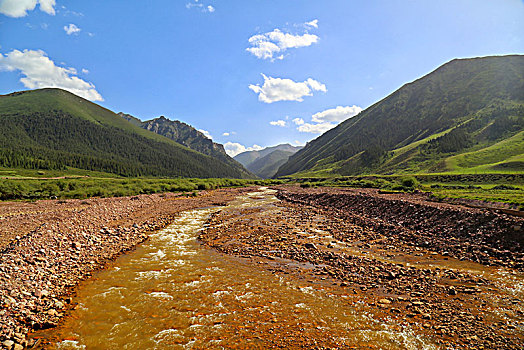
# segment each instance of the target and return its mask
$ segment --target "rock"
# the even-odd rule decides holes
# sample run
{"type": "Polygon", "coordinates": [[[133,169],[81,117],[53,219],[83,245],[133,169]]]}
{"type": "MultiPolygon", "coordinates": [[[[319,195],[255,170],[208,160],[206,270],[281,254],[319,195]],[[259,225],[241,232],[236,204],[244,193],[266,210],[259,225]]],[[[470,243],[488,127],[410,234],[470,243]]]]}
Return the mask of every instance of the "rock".
{"type": "Polygon", "coordinates": [[[391,301],[389,299],[383,298],[384,299],[380,299],[378,302],[378,303],[383,304],[391,304],[391,301]]]}
{"type": "Polygon", "coordinates": [[[308,242],[308,243],[305,244],[305,247],[309,249],[317,249],[316,245],[313,243],[308,242]]]}
{"type": "Polygon", "coordinates": [[[467,288],[462,291],[462,292],[466,294],[474,294],[478,292],[478,290],[476,289],[471,288],[467,288]]]}
{"type": "Polygon", "coordinates": [[[1,344],[4,346],[8,349],[11,350],[14,344],[15,344],[14,341],[10,340],[6,340],[1,344]]]}
{"type": "Polygon", "coordinates": [[[50,294],[49,293],[47,290],[38,290],[34,292],[34,295],[39,298],[46,297],[50,294]]]}
{"type": "Polygon", "coordinates": [[[388,271],[387,276],[388,279],[392,280],[396,278],[397,276],[394,272],[388,271]]]}
{"type": "Polygon", "coordinates": [[[55,316],[59,314],[58,313],[55,309],[51,309],[47,311],[47,314],[51,316],[55,316]]]}

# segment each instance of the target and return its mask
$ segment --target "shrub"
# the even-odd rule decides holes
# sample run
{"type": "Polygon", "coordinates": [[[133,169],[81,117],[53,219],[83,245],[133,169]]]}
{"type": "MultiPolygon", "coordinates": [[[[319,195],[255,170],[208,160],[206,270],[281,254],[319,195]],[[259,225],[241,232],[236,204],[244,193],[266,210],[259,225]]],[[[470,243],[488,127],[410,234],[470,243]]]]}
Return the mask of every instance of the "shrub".
{"type": "Polygon", "coordinates": [[[418,181],[413,177],[406,177],[401,179],[401,184],[403,187],[410,188],[416,188],[417,184],[418,186],[418,181]]]}

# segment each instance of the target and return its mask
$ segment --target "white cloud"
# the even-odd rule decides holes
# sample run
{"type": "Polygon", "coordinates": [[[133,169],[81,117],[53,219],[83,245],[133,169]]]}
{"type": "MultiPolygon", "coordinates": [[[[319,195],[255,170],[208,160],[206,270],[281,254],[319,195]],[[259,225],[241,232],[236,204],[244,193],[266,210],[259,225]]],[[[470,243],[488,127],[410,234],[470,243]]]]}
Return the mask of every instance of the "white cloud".
{"type": "Polygon", "coordinates": [[[63,27],[64,31],[69,35],[76,34],[80,32],[82,30],[74,24],[70,24],[68,25],[63,27]]]}
{"type": "Polygon", "coordinates": [[[75,68],[66,68],[57,66],[46,54],[43,50],[26,50],[22,51],[14,50],[4,55],[0,54],[0,71],[20,71],[24,77],[20,79],[24,86],[30,89],[45,88],[60,88],[92,101],[103,101],[102,97],[97,91],[92,83],[83,80],[75,76],[76,72],[75,68]]]}
{"type": "Polygon", "coordinates": [[[315,124],[308,123],[305,123],[297,128],[298,131],[308,133],[321,134],[338,125],[333,123],[327,122],[323,123],[315,124]]]}
{"type": "Polygon", "coordinates": [[[211,5],[205,5],[200,2],[198,1],[200,0],[194,0],[193,2],[189,2],[185,5],[187,9],[191,9],[194,8],[199,9],[203,12],[211,13],[215,12],[216,8],[211,5]]]}
{"type": "Polygon", "coordinates": [[[229,132],[225,132],[221,135],[226,137],[230,136],[230,133],[229,132]]]}
{"type": "Polygon", "coordinates": [[[286,121],[282,120],[279,120],[275,121],[270,121],[269,124],[274,126],[285,127],[287,125],[286,121]]]}
{"type": "Polygon", "coordinates": [[[260,146],[255,144],[254,145],[250,147],[246,147],[243,145],[239,143],[228,142],[224,144],[224,148],[227,154],[232,157],[236,156],[238,154],[248,151],[260,150],[264,148],[260,146]]]}
{"type": "Polygon", "coordinates": [[[40,10],[45,12],[51,15],[55,15],[55,11],[54,6],[56,5],[56,1],[54,0],[39,0],[40,8],[40,10]]]}
{"type": "Polygon", "coordinates": [[[28,11],[33,11],[38,3],[40,10],[47,13],[51,15],[55,15],[55,11],[54,7],[56,4],[55,0],[0,0],[0,13],[1,13],[7,16],[17,18],[26,16],[28,11]]]}
{"type": "Polygon", "coordinates": [[[316,19],[309,22],[306,22],[305,25],[311,27],[318,28],[318,19],[316,19]]]}
{"type": "Polygon", "coordinates": [[[274,78],[265,76],[263,73],[264,82],[263,86],[250,84],[249,88],[260,96],[258,96],[259,101],[267,103],[271,103],[279,101],[303,101],[303,96],[312,96],[312,90],[326,92],[327,90],[325,85],[313,79],[309,78],[303,82],[296,82],[290,79],[274,78]]]}
{"type": "Polygon", "coordinates": [[[295,123],[297,125],[303,125],[305,123],[303,119],[301,118],[297,118],[299,117],[295,118],[292,120],[294,124],[295,123]]]}
{"type": "Polygon", "coordinates": [[[312,121],[317,123],[330,122],[340,122],[355,116],[361,112],[362,108],[358,106],[355,105],[351,106],[345,106],[347,107],[337,106],[336,108],[330,109],[317,113],[312,116],[312,121]]]}
{"type": "MultiPolygon", "coordinates": [[[[258,34],[251,37],[248,40],[251,46],[245,50],[260,59],[268,59],[275,60],[274,54],[281,53],[290,48],[295,48],[306,47],[318,42],[319,37],[313,34],[306,33],[301,35],[295,35],[283,32],[279,29],[274,29],[273,31],[262,34],[258,34]]],[[[285,57],[281,54],[281,55],[275,58],[282,60],[285,57]]]]}
{"type": "Polygon", "coordinates": [[[205,136],[210,139],[212,139],[212,137],[209,131],[202,129],[198,129],[198,131],[202,133],[205,136]]]}
{"type": "Polygon", "coordinates": [[[81,70],[83,74],[89,74],[89,70],[88,70],[84,68],[81,70]]]}
{"type": "Polygon", "coordinates": [[[336,126],[341,122],[357,115],[362,111],[361,107],[355,105],[346,107],[338,106],[335,108],[325,110],[312,115],[312,123],[306,123],[300,118],[296,118],[292,121],[298,125],[297,130],[301,132],[319,134],[321,134],[336,126]]]}
{"type": "Polygon", "coordinates": [[[313,79],[309,78],[308,78],[306,82],[312,90],[318,91],[327,92],[326,86],[323,84],[313,79]]]}

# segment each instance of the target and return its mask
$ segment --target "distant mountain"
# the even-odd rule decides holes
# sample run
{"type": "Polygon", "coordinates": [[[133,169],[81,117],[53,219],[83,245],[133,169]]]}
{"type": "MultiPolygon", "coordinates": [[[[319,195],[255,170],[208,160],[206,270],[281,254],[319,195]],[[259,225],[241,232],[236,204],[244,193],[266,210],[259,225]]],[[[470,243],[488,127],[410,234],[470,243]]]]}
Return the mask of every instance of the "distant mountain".
{"type": "Polygon", "coordinates": [[[103,172],[126,176],[215,177],[242,178],[252,176],[241,168],[232,166],[216,158],[194,151],[158,134],[151,132],[125,120],[111,111],[64,90],[56,89],[39,89],[0,96],[0,166],[11,168],[50,169],[65,169],[69,167],[103,172]]]}
{"type": "Polygon", "coordinates": [[[256,151],[249,151],[238,154],[233,158],[236,160],[253,173],[262,178],[270,178],[274,176],[279,167],[287,161],[289,157],[302,148],[298,146],[293,146],[289,144],[282,144],[276,146],[264,148],[264,149],[256,151]]]}
{"type": "Polygon", "coordinates": [[[296,152],[289,152],[278,150],[276,150],[262,157],[258,158],[248,166],[248,170],[260,177],[265,178],[272,178],[276,173],[279,167],[287,161],[291,155],[292,155],[296,152]]]}
{"type": "Polygon", "coordinates": [[[214,142],[192,126],[177,120],[169,120],[163,116],[143,122],[139,119],[131,115],[120,112],[118,115],[132,123],[142,128],[166,137],[178,143],[196,151],[213,157],[222,161],[241,172],[246,172],[242,165],[226,154],[223,145],[214,142]]]}
{"type": "Polygon", "coordinates": [[[524,171],[524,56],[513,55],[467,59],[457,59],[447,63],[431,73],[411,83],[405,85],[387,97],[371,106],[356,116],[343,122],[309,143],[280,167],[276,175],[319,176],[350,175],[372,173],[466,172],[524,171]]]}

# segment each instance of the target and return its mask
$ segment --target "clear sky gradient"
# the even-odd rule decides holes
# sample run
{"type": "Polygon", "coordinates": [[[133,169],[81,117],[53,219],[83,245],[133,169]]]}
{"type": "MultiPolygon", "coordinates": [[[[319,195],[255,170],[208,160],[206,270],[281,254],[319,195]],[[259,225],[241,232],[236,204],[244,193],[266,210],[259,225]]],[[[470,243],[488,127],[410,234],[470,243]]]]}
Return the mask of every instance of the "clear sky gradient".
{"type": "Polygon", "coordinates": [[[404,84],[428,73],[452,58],[524,53],[524,2],[520,0],[473,0],[405,1],[293,0],[96,0],[84,1],[62,0],[0,0],[0,94],[44,86],[60,86],[81,94],[116,112],[123,111],[144,120],[161,116],[181,120],[210,133],[214,140],[227,145],[231,153],[253,145],[268,146],[283,143],[302,144],[316,137],[323,131],[383,98],[404,84]]]}

